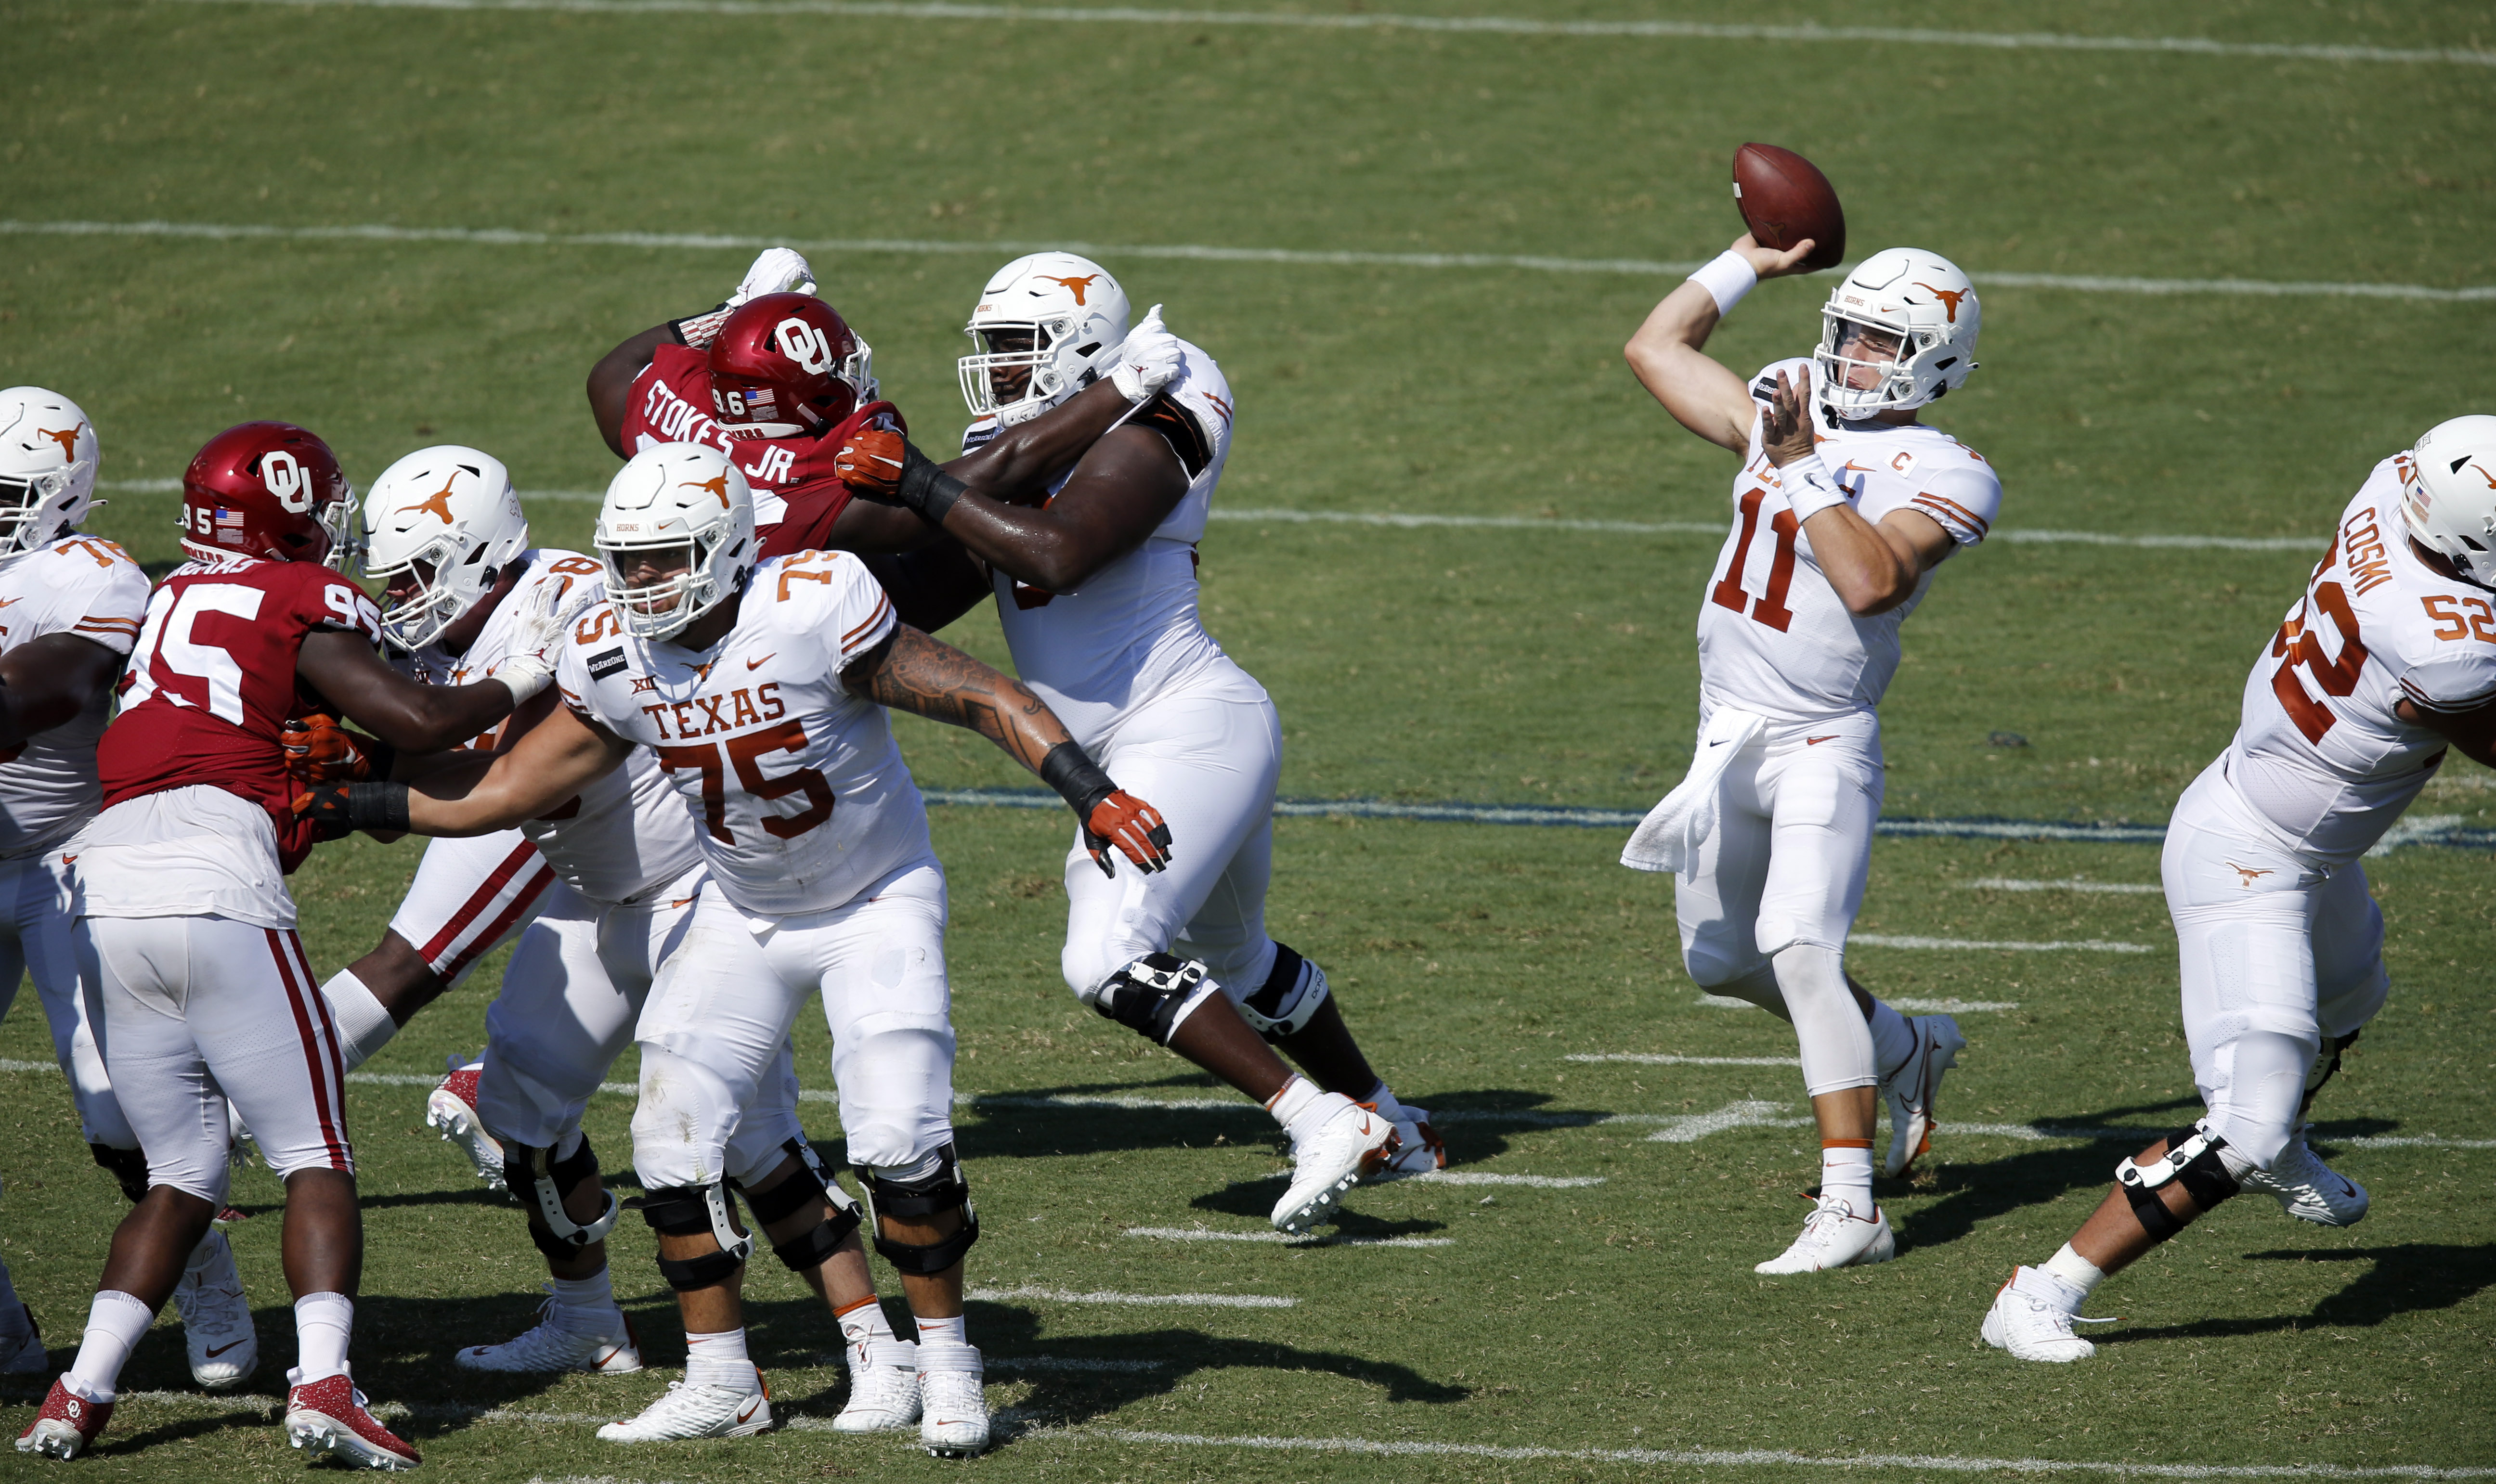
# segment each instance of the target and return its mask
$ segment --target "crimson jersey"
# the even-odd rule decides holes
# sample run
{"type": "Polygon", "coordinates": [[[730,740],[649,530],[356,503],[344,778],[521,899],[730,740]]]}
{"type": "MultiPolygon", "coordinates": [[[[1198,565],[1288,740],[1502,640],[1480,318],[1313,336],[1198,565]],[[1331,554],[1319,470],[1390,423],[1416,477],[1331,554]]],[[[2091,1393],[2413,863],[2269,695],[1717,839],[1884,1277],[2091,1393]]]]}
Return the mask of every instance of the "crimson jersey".
{"type": "Polygon", "coordinates": [[[706,353],[680,345],[662,345],[629,389],[622,436],[629,455],[670,442],[707,444],[729,455],[746,476],[754,492],[757,528],[764,559],[826,545],[833,521],[852,497],[848,487],[832,474],[834,456],[851,432],[876,425],[906,434],[906,423],[889,402],[869,402],[825,434],[766,439],[731,438],[714,419],[706,353]]]}
{"type": "Polygon", "coordinates": [[[296,678],[297,656],[305,634],[318,630],[359,632],[379,643],[380,610],[367,595],[336,572],[319,565],[223,555],[187,562],[160,584],[152,595],[120,689],[121,711],[106,731],[97,753],[106,808],[157,791],[201,785],[221,788],[266,808],[276,830],[282,865],[290,874],[309,851],[314,836],[294,814],[280,737],[284,722],[326,707],[324,700],[296,678]]]}

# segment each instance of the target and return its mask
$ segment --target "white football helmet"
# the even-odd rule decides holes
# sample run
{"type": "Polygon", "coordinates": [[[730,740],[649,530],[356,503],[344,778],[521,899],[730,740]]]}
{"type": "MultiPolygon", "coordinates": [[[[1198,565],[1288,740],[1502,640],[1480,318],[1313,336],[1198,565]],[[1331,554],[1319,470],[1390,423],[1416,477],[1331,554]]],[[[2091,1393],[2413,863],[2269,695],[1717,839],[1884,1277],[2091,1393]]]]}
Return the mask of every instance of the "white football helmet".
{"type": "Polygon", "coordinates": [[[1025,256],[1005,265],[990,278],[965,328],[979,352],[958,360],[961,390],[974,416],[995,416],[1007,425],[1025,421],[1094,382],[1112,365],[1127,333],[1131,305],[1116,280],[1098,264],[1073,254],[1049,252],[1025,256]],[[1000,401],[995,374],[1026,371],[1019,395],[1000,401]],[[1000,350],[998,336],[1029,341],[1027,347],[1000,350]]]}
{"type": "Polygon", "coordinates": [[[2446,557],[2463,578],[2479,586],[2496,588],[2496,416],[2471,415],[2450,419],[2432,427],[2397,464],[2406,487],[2401,510],[2409,533],[2417,541],[2446,557]]]}
{"type": "Polygon", "coordinates": [[[504,463],[477,449],[460,446],[437,446],[405,455],[381,475],[367,494],[363,513],[366,532],[365,573],[386,583],[411,571],[417,579],[414,594],[388,606],[381,621],[385,638],[409,653],[430,644],[491,590],[499,572],[528,547],[529,527],[504,463]]]}
{"type": "Polygon", "coordinates": [[[607,568],[608,596],[625,630],[645,639],[669,639],[741,588],[756,566],[758,548],[751,488],[745,476],[723,452],[708,445],[664,443],[637,453],[611,480],[598,515],[595,544],[607,568]],[[639,587],[627,585],[626,561],[630,553],[684,547],[687,564],[660,580],[639,587]]]}
{"type": "Polygon", "coordinates": [[[1824,331],[1815,357],[1819,400],[1831,417],[1844,420],[1865,419],[1884,412],[1922,407],[1963,384],[1978,364],[1973,356],[1981,325],[1981,305],[1969,278],[1948,260],[1916,248],[1890,248],[1862,261],[1833,291],[1823,310],[1824,331]],[[1879,378],[1869,388],[1847,386],[1850,371],[1872,367],[1879,378]],[[1894,351],[1878,352],[1862,343],[1865,329],[1883,342],[1895,341],[1894,351]]]}
{"type": "Polygon", "coordinates": [[[23,386],[0,390],[0,558],[42,547],[69,532],[96,503],[92,496],[101,452],[96,434],[81,410],[67,397],[42,387],[23,386]]]}

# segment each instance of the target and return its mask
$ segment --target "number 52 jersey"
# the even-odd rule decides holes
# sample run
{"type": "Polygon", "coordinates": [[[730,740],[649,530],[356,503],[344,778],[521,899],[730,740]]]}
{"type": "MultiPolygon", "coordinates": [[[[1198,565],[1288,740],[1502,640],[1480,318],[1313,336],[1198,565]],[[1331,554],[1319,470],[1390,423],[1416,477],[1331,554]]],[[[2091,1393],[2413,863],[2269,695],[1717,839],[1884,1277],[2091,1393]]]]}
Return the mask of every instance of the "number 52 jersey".
{"type": "Polygon", "coordinates": [[[2237,793],[2280,836],[2280,843],[2326,867],[2346,864],[2372,847],[2432,777],[2449,744],[2438,731],[2401,719],[2394,708],[2405,699],[2418,712],[2457,714],[2496,701],[2496,593],[2433,572],[2413,551],[2400,512],[2408,454],[2380,463],[2343,512],[2328,550],[2246,681],[2239,729],[2221,764],[2237,793]]]}
{"type": "Polygon", "coordinates": [[[711,649],[700,651],[622,634],[612,607],[602,605],[584,617],[563,648],[556,680],[568,704],[621,738],[649,747],[669,784],[692,812],[696,841],[727,902],[752,916],[780,917],[838,908],[900,866],[933,858],[922,801],[892,738],[885,707],[847,692],[839,672],[892,634],[897,624],[890,602],[858,557],[836,551],[807,550],[763,563],[736,599],[738,617],[730,634],[711,649]]]}

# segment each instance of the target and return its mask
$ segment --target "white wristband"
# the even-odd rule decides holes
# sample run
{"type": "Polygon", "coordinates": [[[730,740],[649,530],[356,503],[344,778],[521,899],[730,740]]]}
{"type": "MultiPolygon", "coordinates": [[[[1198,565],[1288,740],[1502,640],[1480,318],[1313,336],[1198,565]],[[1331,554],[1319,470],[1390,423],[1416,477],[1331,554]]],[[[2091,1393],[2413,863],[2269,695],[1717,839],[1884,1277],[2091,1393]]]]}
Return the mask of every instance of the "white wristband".
{"type": "Polygon", "coordinates": [[[531,699],[550,683],[552,676],[550,668],[535,656],[524,656],[505,663],[490,678],[501,682],[512,692],[515,708],[531,699]]]}
{"type": "Polygon", "coordinates": [[[1729,313],[1759,281],[1757,271],[1742,254],[1728,250],[1694,273],[1689,280],[1705,288],[1716,302],[1721,317],[1729,313]]]}
{"type": "Polygon", "coordinates": [[[1827,477],[1816,454],[1809,458],[1778,469],[1777,473],[1794,514],[1799,523],[1827,509],[1847,503],[1847,493],[1827,477]]]}

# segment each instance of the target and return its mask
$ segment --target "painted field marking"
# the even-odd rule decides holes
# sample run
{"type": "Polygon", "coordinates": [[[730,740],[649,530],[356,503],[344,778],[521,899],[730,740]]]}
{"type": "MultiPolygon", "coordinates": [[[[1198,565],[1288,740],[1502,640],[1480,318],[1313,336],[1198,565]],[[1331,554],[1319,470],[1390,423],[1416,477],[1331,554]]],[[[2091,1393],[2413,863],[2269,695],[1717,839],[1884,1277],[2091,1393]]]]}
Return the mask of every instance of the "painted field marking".
{"type": "MultiPolygon", "coordinates": [[[[1176,1369],[1178,1362],[1143,1359],[1038,1356],[1005,1356],[983,1355],[986,1369],[995,1370],[1086,1374],[1138,1374],[1176,1369]]],[[[827,1356],[822,1363],[828,1366],[840,1362],[841,1356],[827,1356]]]]}
{"type": "Polygon", "coordinates": [[[1265,1243],[1301,1247],[1442,1248],[1454,1245],[1453,1239],[1414,1237],[1369,1237],[1329,1234],[1296,1236],[1279,1231],[1226,1231],[1199,1226],[1186,1228],[1139,1226],[1124,1229],[1124,1236],[1170,1241],[1201,1241],[1265,1243]]]}
{"type": "Polygon", "coordinates": [[[1574,1063],[1616,1063],[1649,1065],[1736,1067],[1800,1067],[1799,1058],[1757,1057],[1712,1057],[1661,1054],[1615,1053],[1602,1054],[1569,1054],[1563,1060],[1574,1063]]]}
{"type": "Polygon", "coordinates": [[[1959,940],[1919,936],[1852,934],[1848,938],[1849,946],[1856,945],[1921,950],[1943,949],[2037,952],[2078,951],[2140,954],[2156,951],[2149,945],[2098,940],[2031,942],[1959,940]]]}
{"type": "Polygon", "coordinates": [[[2075,877],[2069,880],[2032,880],[1994,878],[1978,879],[1962,883],[1962,889],[1987,889],[2016,892],[2067,891],[2075,893],[2163,895],[2163,886],[2157,883],[2094,881],[2075,877]]]}
{"type": "Polygon", "coordinates": [[[1713,1113],[1673,1118],[1667,1126],[1648,1135],[1649,1142],[1690,1143],[1713,1134],[1740,1128],[1764,1127],[1782,1128],[1798,1127],[1812,1123],[1813,1119],[1788,1117],[1786,1105],[1771,1102],[1745,1100],[1732,1103],[1713,1113]]]}
{"type": "Polygon", "coordinates": [[[795,15],[952,22],[973,21],[1260,27],[1301,29],[1789,43],[1891,43],[1917,46],[1958,46],[1996,50],[2071,50],[2355,62],[2496,66],[2496,52],[2457,47],[2390,47],[2344,44],[2255,43],[2193,37],[2108,37],[2057,33],[2001,33],[1892,27],[1743,24],[1648,19],[1558,20],[1496,15],[1426,15],[1400,14],[1317,14],[1073,6],[1023,6],[920,0],[281,0],[288,5],[433,10],[533,11],[616,15],[685,13],[758,16],[795,15]]]}
{"type": "Polygon", "coordinates": [[[1297,1307],[1297,1297],[1247,1294],[1212,1294],[1199,1293],[1139,1294],[1108,1290],[1077,1291],[1039,1286],[1018,1286],[1010,1288],[973,1288],[964,1295],[969,1300],[992,1302],[1025,1299],[1073,1304],[1140,1307],[1205,1307],[1257,1309],[1278,1309],[1297,1307]]]}
{"type": "Polygon", "coordinates": [[[1580,1189],[1606,1184],[1606,1177],[1558,1177],[1470,1171],[1436,1170],[1407,1177],[1398,1183],[1420,1183],[1458,1186],[1489,1186],[1544,1189],[1580,1189]]]}
{"type": "Polygon", "coordinates": [[[1953,998],[1933,999],[1914,998],[1902,998],[1886,1001],[1891,1007],[1908,1014],[1953,1014],[1998,1012],[2015,1010],[2020,1006],[2017,1002],[1966,1001],[1953,998]]]}
{"type": "MultiPolygon", "coordinates": [[[[1100,244],[1071,240],[799,239],[772,236],[627,232],[556,233],[505,229],[425,228],[374,223],[334,226],[0,219],[0,234],[146,237],[202,240],[298,240],[351,242],[421,242],[495,246],[566,246],[743,252],[783,245],[811,254],[973,255],[991,259],[1055,249],[1090,257],[1261,263],[1315,266],[1395,266],[1442,269],[1493,268],[1643,276],[1681,276],[1702,265],[1700,262],[1567,258],[1540,255],[1293,250],[1188,244],[1100,244]]],[[[2449,302],[2496,302],[2496,285],[2452,289],[2402,284],[2253,280],[2232,278],[2186,279],[1975,271],[1970,275],[1979,285],[2148,295],[2327,296],[2449,302]]]]}

